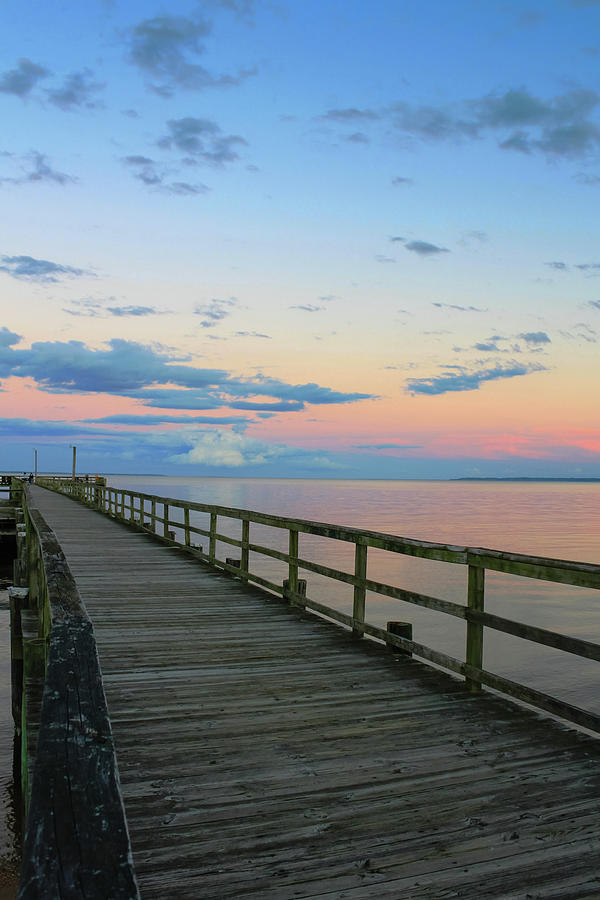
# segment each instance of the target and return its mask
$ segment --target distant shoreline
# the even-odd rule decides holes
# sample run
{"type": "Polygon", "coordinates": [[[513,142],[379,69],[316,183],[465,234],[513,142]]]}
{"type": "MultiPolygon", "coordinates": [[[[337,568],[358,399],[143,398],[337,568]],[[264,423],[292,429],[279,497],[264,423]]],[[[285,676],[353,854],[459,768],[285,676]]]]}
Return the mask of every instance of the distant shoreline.
{"type": "Polygon", "coordinates": [[[505,476],[501,477],[473,476],[467,476],[463,477],[456,477],[448,480],[452,481],[487,482],[560,482],[591,483],[600,482],[600,477],[545,477],[523,476],[505,476]]]}

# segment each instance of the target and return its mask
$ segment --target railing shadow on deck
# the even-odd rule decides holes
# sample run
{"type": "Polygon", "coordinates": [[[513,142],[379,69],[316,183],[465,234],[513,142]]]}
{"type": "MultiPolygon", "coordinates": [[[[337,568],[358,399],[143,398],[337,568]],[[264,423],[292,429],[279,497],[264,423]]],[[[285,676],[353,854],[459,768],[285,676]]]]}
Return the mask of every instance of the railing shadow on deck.
{"type": "Polygon", "coordinates": [[[464,677],[469,690],[475,694],[485,686],[596,733],[600,733],[600,716],[483,668],[484,627],[588,659],[600,662],[600,644],[485,612],[485,569],[528,578],[600,590],[600,565],[531,556],[481,548],[462,547],[415,540],[377,532],[159,496],[107,486],[104,479],[37,478],[39,485],[69,496],[135,528],[141,529],[164,543],[183,548],[203,562],[286,599],[292,604],[314,611],[351,629],[356,639],[368,635],[400,651],[411,654],[464,677]],[[367,548],[468,566],[468,585],[466,606],[367,578],[367,548]],[[412,640],[410,630],[393,629],[394,622],[384,629],[366,621],[365,610],[367,591],[465,620],[466,626],[466,647],[463,661],[412,640]],[[299,556],[299,534],[310,534],[354,544],[354,573],[343,572],[299,556]],[[299,578],[300,569],[353,586],[353,610],[350,616],[305,595],[306,582],[299,578]],[[281,585],[250,571],[250,552],[281,561],[288,565],[288,577],[281,585]],[[288,532],[288,553],[250,541],[250,523],[281,529],[288,532]],[[218,532],[218,517],[241,521],[241,541],[218,532]],[[240,549],[240,559],[217,559],[217,541],[240,549]],[[209,529],[191,524],[190,515],[193,511],[210,515],[209,529]],[[208,537],[208,553],[191,543],[193,534],[208,537]],[[181,510],[184,521],[172,519],[171,509],[181,510]],[[177,531],[183,532],[183,542],[176,540],[177,531]]]}
{"type": "Polygon", "coordinates": [[[22,800],[25,810],[25,830],[19,900],[70,898],[139,898],[118,774],[114,746],[93,629],[56,536],[35,507],[27,484],[23,486],[23,507],[26,530],[28,597],[23,596],[21,608],[13,609],[13,640],[20,641],[23,659],[22,766],[22,800]],[[37,744],[27,733],[26,697],[32,681],[43,685],[37,744]]]}

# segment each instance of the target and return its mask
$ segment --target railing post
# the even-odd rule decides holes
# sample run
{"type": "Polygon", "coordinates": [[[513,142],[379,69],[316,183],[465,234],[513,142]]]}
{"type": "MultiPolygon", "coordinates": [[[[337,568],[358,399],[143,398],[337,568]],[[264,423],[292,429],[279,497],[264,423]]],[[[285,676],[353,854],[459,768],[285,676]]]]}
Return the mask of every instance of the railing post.
{"type": "MultiPolygon", "coordinates": [[[[466,663],[480,670],[483,665],[483,624],[467,620],[466,650],[466,663]]],[[[484,612],[484,604],[485,568],[477,566],[468,565],[468,609],[472,611],[484,612]]],[[[477,692],[481,690],[481,682],[476,678],[466,677],[466,685],[471,692],[477,692]]]]}
{"type": "MultiPolygon", "coordinates": [[[[288,565],[288,575],[287,588],[291,596],[297,594],[299,589],[298,578],[298,564],[299,542],[299,531],[290,528],[288,543],[288,554],[289,558],[288,565]]],[[[290,603],[292,601],[290,596],[290,603]]]]}
{"type": "Polygon", "coordinates": [[[240,570],[241,570],[241,580],[246,582],[248,581],[249,563],[249,543],[250,521],[247,519],[242,519],[242,533],[241,538],[242,542],[240,570]]]}
{"type": "Polygon", "coordinates": [[[209,562],[214,565],[216,560],[216,544],[217,522],[217,513],[210,513],[210,524],[209,547],[209,562]]]}
{"type": "Polygon", "coordinates": [[[169,507],[167,503],[163,503],[163,537],[169,537],[169,531],[168,527],[169,523],[169,507]]]}
{"type": "Polygon", "coordinates": [[[355,548],[355,568],[354,575],[362,583],[354,586],[353,611],[353,617],[354,621],[353,630],[353,636],[361,639],[364,635],[365,605],[366,591],[365,584],[367,572],[367,543],[356,543],[355,548]]]}
{"type": "Polygon", "coordinates": [[[154,497],[151,502],[151,525],[152,533],[155,534],[156,532],[156,500],[154,497]]]}
{"type": "Polygon", "coordinates": [[[184,509],[184,521],[185,541],[185,545],[188,549],[191,545],[190,524],[190,512],[189,507],[185,506],[184,509]]]}

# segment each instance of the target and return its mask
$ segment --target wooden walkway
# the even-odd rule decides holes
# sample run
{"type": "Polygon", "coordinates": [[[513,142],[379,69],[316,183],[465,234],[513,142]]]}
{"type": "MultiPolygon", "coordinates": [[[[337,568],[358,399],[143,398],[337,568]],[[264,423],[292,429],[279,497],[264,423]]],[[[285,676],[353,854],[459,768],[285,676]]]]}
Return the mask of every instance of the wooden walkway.
{"type": "Polygon", "coordinates": [[[354,642],[347,632],[244,585],[60,495],[34,487],[36,504],[59,538],[95,627],[140,890],[143,898],[260,898],[266,900],[297,898],[391,898],[600,898],[600,743],[493,696],[469,696],[460,681],[408,658],[398,660],[373,641],[354,642]]]}

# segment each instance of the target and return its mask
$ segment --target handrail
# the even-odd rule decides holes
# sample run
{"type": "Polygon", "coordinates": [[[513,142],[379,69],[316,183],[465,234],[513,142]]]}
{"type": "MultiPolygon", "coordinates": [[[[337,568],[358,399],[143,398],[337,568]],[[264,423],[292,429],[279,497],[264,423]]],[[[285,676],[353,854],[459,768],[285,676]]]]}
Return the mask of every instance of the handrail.
{"type": "Polygon", "coordinates": [[[464,676],[470,691],[478,693],[484,685],[600,734],[600,716],[484,669],[483,664],[484,627],[512,635],[585,658],[600,661],[600,644],[485,612],[485,569],[534,579],[600,590],[600,565],[491,550],[421,541],[373,531],[155,495],[63,478],[37,479],[41,485],[67,494],[115,518],[147,531],[163,542],[185,548],[202,561],[283,597],[290,602],[322,614],[352,629],[355,637],[362,638],[365,634],[464,676]],[[466,620],[466,647],[463,661],[369,623],[365,619],[366,591],[373,592],[466,620]],[[369,547],[414,557],[468,566],[467,604],[462,605],[367,578],[367,555],[369,547]],[[351,543],[355,548],[354,573],[344,572],[302,557],[299,553],[299,534],[321,536],[351,543]],[[298,575],[300,568],[354,587],[353,612],[350,616],[305,595],[298,575]],[[288,564],[288,577],[282,586],[250,571],[250,551],[288,564]],[[288,553],[250,541],[250,524],[271,526],[288,532],[288,553]],[[241,540],[219,533],[218,517],[241,520],[242,526],[241,540]],[[218,559],[216,551],[217,541],[241,550],[240,560],[218,559]],[[190,523],[191,511],[210,514],[210,528],[201,528],[190,523]],[[208,554],[192,546],[192,535],[201,535],[209,538],[208,554]],[[183,510],[183,521],[173,520],[171,509],[183,510]],[[183,542],[176,539],[177,530],[183,531],[183,542]]]}
{"type": "MultiPolygon", "coordinates": [[[[31,785],[24,770],[24,803],[27,808],[19,900],[54,900],[60,898],[139,898],[117,769],[114,745],[93,629],[56,536],[35,507],[28,484],[23,486],[29,586],[28,608],[20,608],[20,619],[29,623],[29,636],[23,627],[24,677],[38,676],[44,683],[38,738],[31,785]]],[[[26,735],[21,735],[26,745],[31,743],[26,735]]]]}

